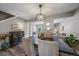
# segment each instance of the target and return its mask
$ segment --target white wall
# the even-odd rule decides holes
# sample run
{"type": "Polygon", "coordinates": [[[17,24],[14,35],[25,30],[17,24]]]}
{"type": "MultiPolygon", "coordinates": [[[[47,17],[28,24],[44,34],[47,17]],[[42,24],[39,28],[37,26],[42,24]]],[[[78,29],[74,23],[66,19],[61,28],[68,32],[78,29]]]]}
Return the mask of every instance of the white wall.
{"type": "Polygon", "coordinates": [[[19,19],[14,17],[9,19],[8,19],[5,21],[0,21],[0,33],[4,33],[10,31],[11,31],[11,24],[19,24],[20,27],[21,25],[22,29],[23,29],[22,25],[23,27],[23,21],[22,21],[19,19]]]}
{"type": "Polygon", "coordinates": [[[25,37],[29,37],[30,33],[28,32],[30,31],[29,28],[29,22],[26,22],[24,26],[25,36],[25,37]]]}
{"type": "Polygon", "coordinates": [[[64,26],[64,31],[67,35],[72,34],[73,34],[77,37],[79,38],[79,15],[78,17],[79,13],[78,10],[75,15],[71,17],[66,18],[54,19],[54,23],[60,23],[60,27],[64,26]]]}
{"type": "Polygon", "coordinates": [[[4,21],[0,21],[0,33],[5,33],[11,31],[11,24],[18,24],[19,25],[19,29],[20,27],[23,31],[24,29],[25,35],[25,36],[29,36],[29,26],[27,22],[26,22],[22,19],[18,17],[15,17],[8,19],[4,21]]]}

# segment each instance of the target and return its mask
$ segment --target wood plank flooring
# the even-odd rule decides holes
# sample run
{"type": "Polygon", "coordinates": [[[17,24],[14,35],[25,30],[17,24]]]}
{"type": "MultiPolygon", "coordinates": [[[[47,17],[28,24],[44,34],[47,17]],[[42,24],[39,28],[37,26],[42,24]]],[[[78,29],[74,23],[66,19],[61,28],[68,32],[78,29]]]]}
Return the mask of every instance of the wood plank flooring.
{"type": "MultiPolygon", "coordinates": [[[[15,46],[3,51],[0,51],[0,56],[26,56],[26,54],[25,54],[22,44],[23,46],[23,43],[19,43],[21,44],[15,46]]],[[[60,51],[60,56],[74,56],[74,55],[61,52],[60,51]]]]}

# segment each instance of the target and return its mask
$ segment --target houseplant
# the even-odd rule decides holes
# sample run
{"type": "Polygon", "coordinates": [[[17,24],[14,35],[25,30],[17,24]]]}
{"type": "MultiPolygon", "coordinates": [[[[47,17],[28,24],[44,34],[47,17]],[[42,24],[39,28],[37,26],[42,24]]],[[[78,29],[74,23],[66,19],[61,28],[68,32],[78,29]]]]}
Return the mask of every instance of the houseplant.
{"type": "Polygon", "coordinates": [[[4,50],[8,48],[9,46],[9,45],[7,41],[8,38],[9,40],[8,35],[9,34],[3,34],[1,37],[2,40],[4,41],[1,45],[1,50],[4,50]]]}
{"type": "Polygon", "coordinates": [[[77,37],[76,37],[72,34],[71,34],[67,37],[65,37],[64,41],[72,48],[75,53],[77,53],[78,46],[78,42],[77,37]]]}

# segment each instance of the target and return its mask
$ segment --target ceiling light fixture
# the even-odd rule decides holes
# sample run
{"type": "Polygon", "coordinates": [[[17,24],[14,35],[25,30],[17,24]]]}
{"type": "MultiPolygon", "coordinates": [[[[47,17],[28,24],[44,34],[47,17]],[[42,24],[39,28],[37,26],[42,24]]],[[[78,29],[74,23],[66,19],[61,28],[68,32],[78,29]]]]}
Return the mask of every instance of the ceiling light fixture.
{"type": "Polygon", "coordinates": [[[46,26],[49,26],[50,24],[51,23],[46,23],[46,26]]]}
{"type": "Polygon", "coordinates": [[[42,5],[40,3],[40,6],[39,4],[40,12],[36,17],[37,20],[45,20],[45,18],[46,18],[44,14],[42,14],[42,5]]]}

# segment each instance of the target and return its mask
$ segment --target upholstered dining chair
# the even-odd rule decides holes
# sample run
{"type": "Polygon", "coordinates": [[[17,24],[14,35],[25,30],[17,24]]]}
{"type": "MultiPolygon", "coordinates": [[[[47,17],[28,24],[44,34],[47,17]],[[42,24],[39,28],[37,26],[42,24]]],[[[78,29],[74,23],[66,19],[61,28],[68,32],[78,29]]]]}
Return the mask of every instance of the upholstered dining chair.
{"type": "Polygon", "coordinates": [[[59,54],[59,52],[58,43],[54,41],[47,41],[39,39],[38,42],[38,50],[39,56],[58,56],[59,54]]]}
{"type": "Polygon", "coordinates": [[[25,38],[24,36],[23,41],[23,42],[25,53],[27,56],[35,56],[35,50],[33,45],[32,38],[30,37],[25,38]]]}

